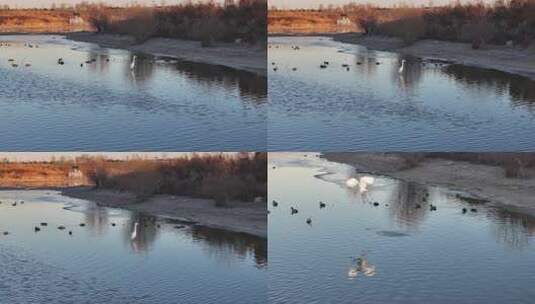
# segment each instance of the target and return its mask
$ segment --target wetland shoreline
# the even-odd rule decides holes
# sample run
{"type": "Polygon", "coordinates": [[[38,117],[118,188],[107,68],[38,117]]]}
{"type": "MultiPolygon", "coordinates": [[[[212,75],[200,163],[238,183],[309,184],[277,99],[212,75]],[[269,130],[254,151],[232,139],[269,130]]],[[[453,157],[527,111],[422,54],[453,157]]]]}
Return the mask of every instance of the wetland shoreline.
{"type": "Polygon", "coordinates": [[[134,37],[124,35],[108,34],[98,34],[89,32],[66,33],[66,38],[75,41],[94,43],[102,47],[125,49],[134,52],[139,52],[159,56],[169,57],[194,62],[224,66],[253,73],[262,76],[267,76],[266,50],[261,44],[254,46],[248,46],[240,44],[218,42],[212,47],[201,47],[201,43],[197,41],[191,41],[179,39],[163,38],[152,38],[142,43],[136,43],[134,37]]]}
{"type": "Polygon", "coordinates": [[[90,201],[104,207],[117,208],[144,213],[189,224],[247,234],[267,239],[267,205],[250,202],[231,201],[224,207],[216,207],[214,200],[170,195],[155,195],[145,200],[140,201],[133,193],[108,190],[97,190],[90,186],[64,187],[0,187],[0,191],[7,190],[47,190],[60,192],[63,196],[90,201]]]}
{"type": "Polygon", "coordinates": [[[441,159],[426,159],[413,166],[407,167],[402,157],[395,153],[326,153],[321,156],[330,161],[350,165],[358,172],[363,172],[387,176],[394,178],[426,185],[444,186],[451,189],[468,193],[476,198],[488,200],[490,205],[535,216],[535,205],[532,200],[535,195],[535,181],[533,169],[528,169],[530,174],[525,178],[506,178],[502,167],[478,164],[462,161],[457,161],[441,159]]]}
{"type": "Polygon", "coordinates": [[[101,206],[115,208],[120,208],[132,211],[145,213],[156,216],[202,226],[249,234],[267,239],[267,210],[266,205],[257,203],[232,201],[225,207],[216,207],[214,200],[168,195],[155,195],[141,202],[133,193],[107,190],[96,190],[91,187],[71,187],[61,189],[62,195],[92,201],[101,206]]]}
{"type": "Polygon", "coordinates": [[[363,46],[370,50],[393,52],[403,55],[412,56],[428,60],[449,62],[462,65],[480,68],[497,70],[508,73],[523,76],[535,80],[535,53],[530,49],[521,49],[513,47],[491,45],[487,45],[483,48],[479,50],[473,50],[470,44],[466,43],[453,42],[433,40],[420,40],[408,46],[403,43],[401,39],[381,36],[365,36],[360,33],[309,33],[303,34],[275,33],[269,34],[273,37],[282,36],[322,36],[331,38],[335,41],[363,46]]]}

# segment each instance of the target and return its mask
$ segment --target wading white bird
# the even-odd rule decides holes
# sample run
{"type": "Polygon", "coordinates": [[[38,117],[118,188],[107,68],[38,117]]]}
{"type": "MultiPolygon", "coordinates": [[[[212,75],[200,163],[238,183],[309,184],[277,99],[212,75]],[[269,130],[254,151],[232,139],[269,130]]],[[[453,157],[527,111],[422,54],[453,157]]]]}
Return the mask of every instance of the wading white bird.
{"type": "Polygon", "coordinates": [[[402,60],[402,63],[400,69],[399,67],[399,72],[400,74],[404,72],[406,60],[402,60]]]}
{"type": "Polygon", "coordinates": [[[133,231],[131,235],[131,240],[134,240],[137,236],[137,230],[138,224],[139,223],[135,222],[133,231]]]}
{"type": "Polygon", "coordinates": [[[131,67],[130,65],[131,70],[135,69],[137,56],[134,55],[132,60],[131,67]]]}

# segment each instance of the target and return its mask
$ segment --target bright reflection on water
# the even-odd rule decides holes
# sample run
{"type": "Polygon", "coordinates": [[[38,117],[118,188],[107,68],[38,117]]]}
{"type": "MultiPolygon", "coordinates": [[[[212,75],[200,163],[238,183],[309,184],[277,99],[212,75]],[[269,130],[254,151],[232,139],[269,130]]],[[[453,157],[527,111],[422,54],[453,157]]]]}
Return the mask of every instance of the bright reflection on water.
{"type": "Polygon", "coordinates": [[[525,78],[495,71],[431,62],[423,62],[416,58],[401,57],[395,53],[371,51],[359,46],[334,42],[330,38],[312,37],[272,37],[268,57],[270,103],[268,128],[269,148],[274,151],[305,150],[343,151],[348,150],[391,150],[476,151],[531,150],[535,148],[535,116],[533,112],[535,101],[535,82],[525,78]],[[407,59],[405,70],[399,74],[402,59],[407,59]],[[330,62],[325,69],[319,67],[324,61],[330,62]],[[296,44],[300,50],[292,49],[296,44]]]}
{"type": "Polygon", "coordinates": [[[267,284],[267,240],[246,235],[205,228],[188,226],[181,229],[174,228],[179,224],[152,217],[121,210],[99,207],[90,202],[64,197],[53,191],[0,191],[0,281],[0,299],[6,303],[204,303],[265,303],[267,284]],[[12,206],[13,201],[21,201],[25,203],[12,206]],[[34,226],[40,227],[41,231],[35,233],[34,226]],[[59,225],[66,226],[65,230],[58,230],[59,225]],[[40,226],[40,222],[47,222],[48,226],[40,226]],[[10,235],[2,235],[5,230],[10,235]]]}
{"type": "Polygon", "coordinates": [[[219,66],[191,63],[137,54],[137,65],[132,72],[130,65],[134,54],[123,50],[100,48],[92,44],[75,42],[56,36],[2,36],[0,50],[0,127],[3,131],[0,146],[12,150],[173,150],[185,151],[232,150],[261,150],[266,148],[266,123],[267,78],[219,66]],[[65,65],[58,65],[58,58],[63,58],[65,65]],[[29,41],[33,47],[27,47],[29,41]]]}
{"type": "Polygon", "coordinates": [[[531,303],[535,295],[533,269],[535,258],[535,219],[525,215],[479,205],[470,205],[458,199],[455,191],[394,180],[386,177],[355,173],[352,168],[311,157],[305,158],[299,155],[281,155],[270,158],[269,183],[269,231],[270,285],[268,293],[271,303],[505,303],[531,303]],[[374,177],[364,190],[359,187],[349,188],[345,182],[350,177],[374,177]],[[298,214],[291,215],[290,206],[298,209],[298,214]],[[272,199],[279,203],[278,207],[271,206],[272,199]],[[319,201],[325,202],[326,206],[320,209],[319,201]],[[431,204],[437,207],[437,211],[430,211],[431,204]],[[312,223],[305,223],[310,216],[312,223]],[[468,208],[464,215],[462,208],[468,208]]]}

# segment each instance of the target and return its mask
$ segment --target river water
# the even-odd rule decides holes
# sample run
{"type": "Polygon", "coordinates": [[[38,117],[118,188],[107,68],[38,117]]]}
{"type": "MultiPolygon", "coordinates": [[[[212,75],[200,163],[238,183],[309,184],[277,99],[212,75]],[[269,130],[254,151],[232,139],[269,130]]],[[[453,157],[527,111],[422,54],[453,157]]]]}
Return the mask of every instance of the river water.
{"type": "Polygon", "coordinates": [[[173,60],[166,58],[149,56],[116,49],[101,48],[93,44],[70,41],[61,36],[35,35],[0,36],[0,125],[2,132],[1,149],[12,151],[233,151],[241,150],[258,151],[266,149],[267,99],[267,78],[224,67],[173,60]],[[137,55],[137,65],[132,71],[130,67],[133,55],[137,55]],[[57,63],[60,57],[64,62],[63,66],[57,63]]]}
{"type": "Polygon", "coordinates": [[[226,231],[186,225],[180,229],[174,228],[183,224],[118,209],[99,207],[92,202],[66,197],[55,191],[34,190],[28,191],[5,191],[0,192],[0,303],[198,303],[266,303],[267,283],[267,240],[251,236],[226,231]],[[40,226],[43,221],[48,226],[40,226]],[[42,229],[36,233],[35,227],[42,229]]]}
{"type": "Polygon", "coordinates": [[[535,262],[535,218],[501,209],[468,203],[458,198],[458,192],[445,188],[428,186],[356,172],[351,167],[323,160],[311,155],[286,154],[270,155],[269,186],[269,281],[269,303],[307,303],[524,303],[531,303],[535,293],[532,287],[535,282],[532,267],[535,262]],[[364,187],[349,188],[345,183],[351,176],[363,182],[364,187]],[[291,214],[291,207],[298,209],[298,214],[291,214]],[[273,199],[279,203],[277,207],[270,204],[273,199]],[[320,208],[319,201],[325,203],[325,208],[320,208]],[[431,211],[430,205],[436,206],[436,211],[431,211]]]}
{"type": "Polygon", "coordinates": [[[522,151],[535,149],[535,114],[535,81],[497,71],[421,60],[417,58],[403,57],[396,53],[373,51],[357,45],[341,43],[325,37],[270,37],[269,42],[268,57],[269,79],[269,97],[268,146],[271,151],[447,151],[522,151]],[[403,73],[398,73],[403,59],[407,60],[403,73]],[[325,61],[329,63],[324,69],[320,67],[325,61]]]}

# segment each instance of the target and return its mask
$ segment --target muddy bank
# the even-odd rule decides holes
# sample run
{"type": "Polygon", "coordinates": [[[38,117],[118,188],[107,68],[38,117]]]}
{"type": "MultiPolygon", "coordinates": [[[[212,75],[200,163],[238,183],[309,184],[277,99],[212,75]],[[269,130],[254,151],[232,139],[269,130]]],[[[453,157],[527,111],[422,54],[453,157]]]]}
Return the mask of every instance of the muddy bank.
{"type": "Polygon", "coordinates": [[[133,193],[104,190],[96,190],[86,187],[78,187],[76,188],[66,188],[62,189],[62,194],[68,196],[95,202],[101,206],[116,208],[122,208],[133,211],[146,213],[151,215],[193,223],[206,227],[222,229],[237,232],[245,233],[265,238],[267,238],[267,205],[264,203],[235,202],[229,202],[227,208],[215,207],[215,202],[210,199],[200,199],[180,196],[162,195],[157,195],[152,197],[147,200],[140,202],[133,193]]]}
{"type": "Polygon", "coordinates": [[[509,73],[520,75],[535,80],[535,56],[534,47],[526,49],[505,46],[487,45],[479,50],[472,49],[471,44],[444,41],[430,40],[421,40],[411,45],[407,46],[399,39],[395,38],[376,36],[364,36],[359,33],[342,33],[338,34],[326,34],[331,37],[336,41],[361,45],[369,49],[374,50],[396,52],[401,54],[423,58],[423,59],[447,61],[468,66],[498,70],[509,73]]]}
{"type": "Polygon", "coordinates": [[[267,55],[265,46],[261,44],[255,46],[251,46],[240,44],[216,42],[213,47],[201,47],[201,42],[176,39],[162,38],[152,38],[141,44],[136,43],[135,39],[131,36],[107,34],[99,34],[87,32],[80,32],[67,34],[66,37],[71,40],[94,43],[104,47],[126,49],[135,52],[139,52],[159,56],[171,57],[188,61],[224,66],[232,68],[246,71],[265,76],[267,73],[266,61],[267,55]]]}
{"type": "Polygon", "coordinates": [[[396,154],[370,153],[326,153],[322,156],[331,161],[348,164],[352,166],[358,171],[378,174],[422,184],[442,186],[455,190],[466,192],[477,198],[489,200],[489,204],[501,207],[535,216],[535,170],[531,167],[527,178],[506,178],[502,167],[475,164],[467,162],[436,159],[426,159],[419,162],[416,166],[407,163],[405,159],[396,154]]]}

